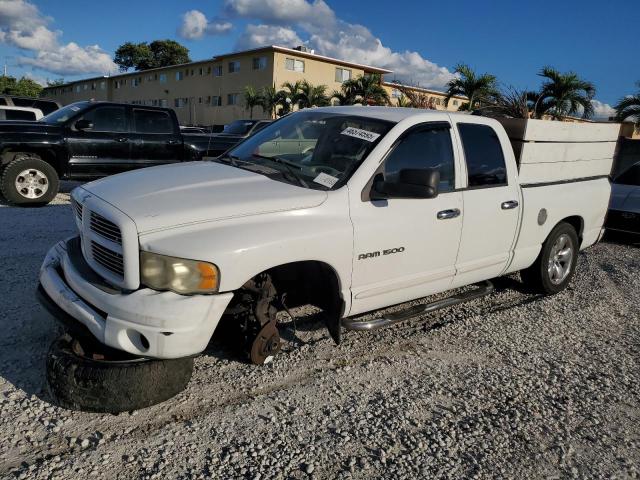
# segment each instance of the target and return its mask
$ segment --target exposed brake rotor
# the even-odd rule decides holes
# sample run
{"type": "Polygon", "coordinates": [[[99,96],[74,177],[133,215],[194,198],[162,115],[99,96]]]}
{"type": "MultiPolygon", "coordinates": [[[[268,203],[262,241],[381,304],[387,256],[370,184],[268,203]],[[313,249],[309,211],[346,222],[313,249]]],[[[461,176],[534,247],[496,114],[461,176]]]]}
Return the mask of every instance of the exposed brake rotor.
{"type": "Polygon", "coordinates": [[[251,362],[257,365],[268,363],[281,348],[281,343],[279,334],[275,324],[275,322],[267,322],[261,329],[255,338],[252,344],[250,354],[251,362]]]}

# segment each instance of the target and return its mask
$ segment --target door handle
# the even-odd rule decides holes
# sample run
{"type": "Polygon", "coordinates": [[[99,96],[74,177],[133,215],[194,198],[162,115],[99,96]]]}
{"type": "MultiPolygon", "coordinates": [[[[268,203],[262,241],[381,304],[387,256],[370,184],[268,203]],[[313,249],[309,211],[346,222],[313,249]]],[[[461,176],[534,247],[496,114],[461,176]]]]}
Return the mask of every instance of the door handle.
{"type": "Polygon", "coordinates": [[[179,141],[177,140],[168,140],[167,139],[166,144],[170,145],[174,145],[179,143],[179,141]]]}
{"type": "Polygon", "coordinates": [[[501,207],[504,210],[513,209],[517,207],[518,207],[519,203],[515,200],[510,200],[512,201],[508,201],[502,202],[501,207]]]}
{"type": "Polygon", "coordinates": [[[115,140],[122,143],[129,141],[128,140],[128,138],[124,137],[120,137],[115,140]]]}
{"type": "Polygon", "coordinates": [[[450,209],[441,211],[437,213],[437,218],[441,220],[448,219],[456,218],[461,214],[460,210],[456,208],[457,209],[450,209]]]}

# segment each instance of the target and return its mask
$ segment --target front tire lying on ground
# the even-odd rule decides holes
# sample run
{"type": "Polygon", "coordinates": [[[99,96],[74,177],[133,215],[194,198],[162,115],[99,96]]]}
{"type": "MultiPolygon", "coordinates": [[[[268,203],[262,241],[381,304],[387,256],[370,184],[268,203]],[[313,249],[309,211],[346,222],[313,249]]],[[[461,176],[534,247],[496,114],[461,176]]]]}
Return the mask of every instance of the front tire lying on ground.
{"type": "Polygon", "coordinates": [[[85,411],[107,413],[118,413],[147,407],[164,401],[176,395],[186,387],[191,377],[193,369],[193,357],[165,360],[139,358],[102,346],[88,339],[81,341],[73,339],[67,334],[58,339],[51,345],[47,359],[47,380],[50,393],[57,404],[67,409],[85,411]]]}
{"type": "Polygon", "coordinates": [[[0,189],[5,199],[12,204],[37,206],[46,205],[55,197],[59,189],[59,176],[54,168],[35,154],[17,154],[12,161],[3,168],[0,178],[0,189]]]}
{"type": "Polygon", "coordinates": [[[561,221],[551,232],[544,243],[541,251],[534,264],[530,267],[521,271],[521,277],[525,285],[541,293],[549,295],[558,293],[566,288],[574,275],[579,249],[579,241],[574,226],[561,221]]]}

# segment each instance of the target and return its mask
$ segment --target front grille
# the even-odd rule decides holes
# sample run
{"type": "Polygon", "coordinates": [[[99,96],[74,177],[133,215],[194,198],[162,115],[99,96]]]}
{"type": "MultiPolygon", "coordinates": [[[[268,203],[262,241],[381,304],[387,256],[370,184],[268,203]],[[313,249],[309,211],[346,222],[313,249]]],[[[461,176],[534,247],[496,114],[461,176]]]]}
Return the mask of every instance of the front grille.
{"type": "Polygon", "coordinates": [[[71,202],[73,210],[78,221],[82,222],[83,206],[83,205],[75,200],[75,199],[71,198],[71,202]]]}
{"type": "Polygon", "coordinates": [[[124,263],[122,255],[103,246],[92,240],[91,245],[92,256],[93,260],[109,271],[121,277],[124,277],[124,263]]]}
{"type": "Polygon", "coordinates": [[[122,244],[122,235],[119,227],[102,216],[94,212],[91,212],[90,217],[90,229],[98,235],[117,244],[122,244]]]}

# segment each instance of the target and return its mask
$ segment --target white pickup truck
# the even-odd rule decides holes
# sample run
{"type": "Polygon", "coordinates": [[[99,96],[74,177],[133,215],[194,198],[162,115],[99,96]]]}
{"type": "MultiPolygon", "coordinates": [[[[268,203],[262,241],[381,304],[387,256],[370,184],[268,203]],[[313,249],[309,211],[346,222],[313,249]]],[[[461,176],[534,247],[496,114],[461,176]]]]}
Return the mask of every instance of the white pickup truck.
{"type": "MultiPolygon", "coordinates": [[[[565,142],[561,161],[549,153],[536,159],[535,148],[548,149],[544,142],[529,141],[523,133],[514,141],[520,156],[518,163],[506,129],[495,119],[455,113],[384,107],[334,107],[303,110],[278,120],[215,160],[163,166],[117,175],[78,187],[71,195],[79,236],[52,247],[40,271],[40,290],[44,302],[86,328],[97,340],[110,347],[146,358],[170,359],[196,355],[204,350],[224,314],[243,329],[251,359],[259,365],[280,349],[276,311],[302,304],[315,304],[324,311],[331,336],[339,342],[341,328],[368,329],[388,324],[419,313],[489,292],[489,279],[521,270],[523,280],[548,295],[565,289],[574,272],[578,253],[601,239],[611,190],[608,175],[612,158],[589,157],[598,138],[587,132],[588,142],[565,142]],[[367,321],[358,320],[359,314],[481,282],[480,286],[442,301],[367,321]],[[584,146],[575,158],[565,158],[578,148],[570,143],[584,146]]],[[[560,128],[562,122],[542,122],[560,128]]]]}

